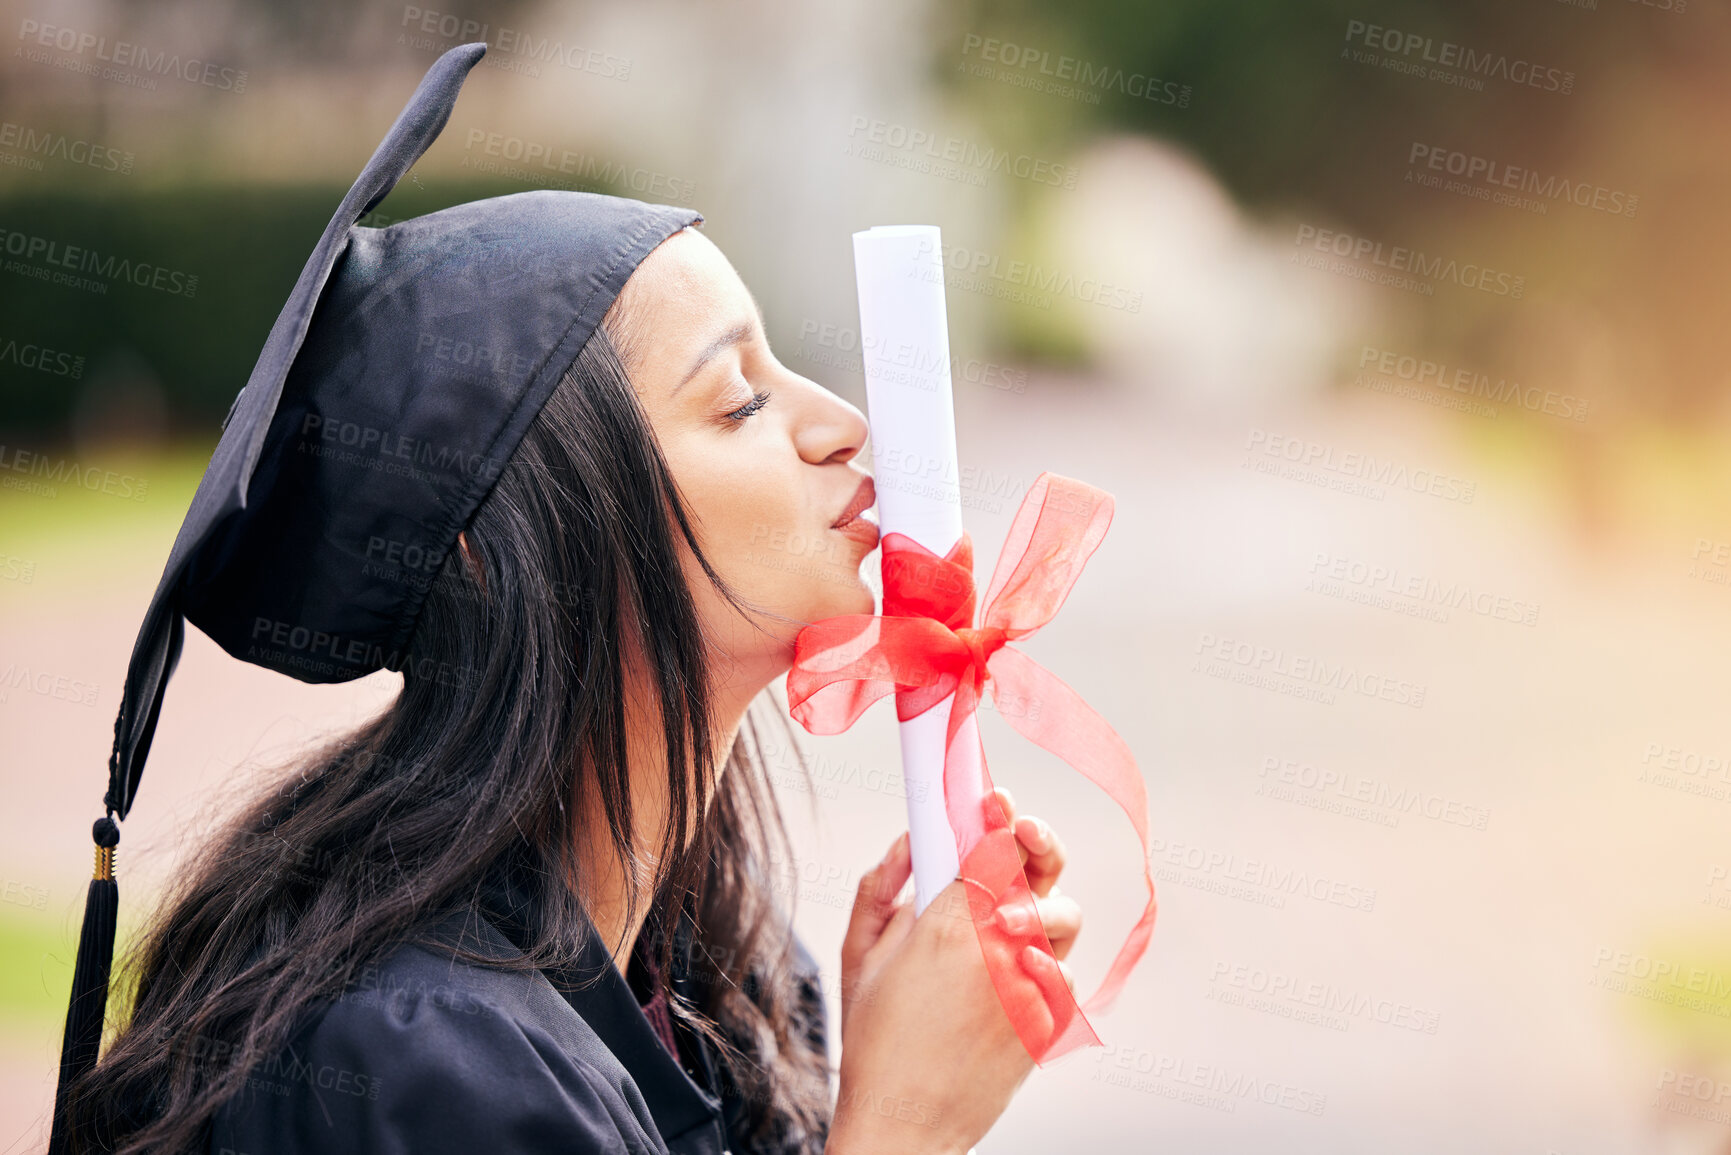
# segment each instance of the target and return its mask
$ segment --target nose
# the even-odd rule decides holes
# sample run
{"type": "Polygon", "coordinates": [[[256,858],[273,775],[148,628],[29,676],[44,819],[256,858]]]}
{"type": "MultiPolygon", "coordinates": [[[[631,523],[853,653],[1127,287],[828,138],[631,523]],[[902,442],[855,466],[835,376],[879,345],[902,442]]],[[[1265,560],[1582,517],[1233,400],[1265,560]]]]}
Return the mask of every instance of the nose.
{"type": "Polygon", "coordinates": [[[861,452],[869,434],[869,425],[865,416],[856,406],[815,382],[796,375],[801,400],[793,431],[802,459],[814,464],[850,461],[861,452]]]}

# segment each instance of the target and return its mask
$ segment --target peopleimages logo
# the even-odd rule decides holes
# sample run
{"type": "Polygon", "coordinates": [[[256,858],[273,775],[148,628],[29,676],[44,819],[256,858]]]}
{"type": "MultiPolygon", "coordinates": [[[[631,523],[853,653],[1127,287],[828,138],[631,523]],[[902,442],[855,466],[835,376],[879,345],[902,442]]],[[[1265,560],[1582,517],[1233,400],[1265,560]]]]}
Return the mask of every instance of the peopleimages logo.
{"type": "MultiPolygon", "coordinates": [[[[237,94],[245,91],[248,75],[246,70],[232,68],[163,50],[153,51],[146,46],[108,38],[87,31],[25,19],[20,24],[17,39],[25,44],[19,51],[33,62],[69,67],[38,52],[25,51],[36,47],[53,49],[119,68],[140,70],[152,77],[171,77],[195,84],[237,94]]],[[[79,66],[73,61],[68,70],[97,73],[107,79],[130,80],[137,79],[125,73],[110,75],[112,69],[102,69],[93,64],[79,66]]]]}
{"type": "Polygon", "coordinates": [[[1480,91],[1486,80],[1496,80],[1565,95],[1572,93],[1576,73],[1487,50],[1349,18],[1344,39],[1349,46],[1357,46],[1364,51],[1356,52],[1350,47],[1342,49],[1342,55],[1361,63],[1376,65],[1420,78],[1436,80],[1480,91]]]}
{"type": "Polygon", "coordinates": [[[478,128],[469,130],[465,144],[466,155],[459,166],[476,172],[493,173],[525,181],[540,180],[549,173],[572,178],[569,182],[556,182],[556,187],[575,188],[581,184],[606,185],[629,189],[632,193],[688,201],[695,197],[695,183],[641,167],[632,167],[545,143],[478,128]]]}
{"type": "Polygon", "coordinates": [[[1367,495],[1380,501],[1383,487],[1408,490],[1470,505],[1476,496],[1476,482],[1429,469],[1409,468],[1406,464],[1357,451],[1340,451],[1330,444],[1253,428],[1248,434],[1244,467],[1280,476],[1283,468],[1291,469],[1295,480],[1335,479],[1368,490],[1367,495]]]}
{"type": "Polygon", "coordinates": [[[318,455],[337,456],[337,460],[371,469],[397,467],[386,471],[425,478],[445,485],[462,476],[494,481],[500,476],[501,464],[493,458],[471,450],[408,437],[396,431],[311,413],[304,415],[296,451],[318,455]]]}
{"type": "MultiPolygon", "coordinates": [[[[1264,859],[1244,858],[1235,853],[1181,842],[1153,839],[1150,843],[1150,864],[1162,880],[1194,885],[1199,878],[1244,884],[1259,889],[1278,901],[1261,905],[1284,906],[1284,896],[1301,897],[1368,913],[1374,910],[1377,893],[1375,889],[1264,859]]],[[[1205,885],[1199,889],[1214,889],[1205,885]]]]}
{"type": "Polygon", "coordinates": [[[1334,690],[1414,708],[1423,708],[1427,686],[1341,662],[1214,635],[1205,631],[1200,634],[1194,653],[1199,657],[1192,671],[1332,704],[1334,690]]]}
{"type": "Polygon", "coordinates": [[[1567,421],[1584,422],[1591,408],[1591,401],[1576,396],[1524,385],[1510,378],[1498,377],[1466,367],[1452,366],[1443,361],[1401,351],[1385,349],[1366,344],[1361,349],[1358,365],[1360,372],[1355,383],[1377,389],[1374,378],[1427,387],[1432,390],[1504,404],[1567,421]]]}
{"type": "Polygon", "coordinates": [[[404,6],[400,27],[409,31],[400,34],[398,42],[417,48],[440,50],[441,45],[425,37],[409,37],[410,31],[441,37],[448,46],[475,41],[486,41],[491,52],[480,61],[481,65],[536,77],[540,75],[538,64],[552,63],[608,79],[628,81],[632,65],[630,59],[530,31],[501,26],[495,29],[488,23],[460,17],[452,13],[404,6]]]}
{"type": "Polygon", "coordinates": [[[1106,1044],[1094,1050],[1096,1065],[1091,1079],[1107,1085],[1131,1089],[1234,1114],[1239,1103],[1248,1101],[1310,1115],[1323,1115],[1328,1096],[1312,1089],[1256,1076],[1211,1063],[1200,1063],[1186,1057],[1155,1053],[1128,1045],[1106,1044]]]}
{"type": "Polygon", "coordinates": [[[1525,278],[1475,262],[1463,262],[1403,246],[1385,246],[1384,242],[1300,223],[1293,244],[1356,263],[1367,261],[1375,268],[1367,269],[1358,264],[1337,267],[1313,260],[1304,263],[1360,279],[1415,290],[1431,296],[1437,281],[1451,282],[1462,287],[1517,299],[1523,297],[1525,278]],[[1378,267],[1389,272],[1377,273],[1378,267]]]}
{"type": "MultiPolygon", "coordinates": [[[[1367,604],[1380,605],[1387,600],[1379,595],[1442,611],[1460,609],[1487,619],[1536,626],[1540,608],[1536,602],[1506,596],[1459,581],[1442,581],[1423,574],[1405,573],[1397,566],[1374,564],[1317,550],[1309,571],[1313,578],[1306,588],[1332,596],[1342,596],[1341,585],[1363,591],[1367,598],[1346,597],[1349,601],[1365,600],[1367,604]]],[[[1447,621],[1447,612],[1442,612],[1440,620],[1447,621]]]]}
{"type": "Polygon", "coordinates": [[[1616,216],[1635,217],[1639,199],[1635,194],[1553,174],[1544,177],[1534,169],[1414,140],[1409,150],[1406,181],[1542,213],[1548,212],[1548,202],[1560,201],[1616,216]],[[1442,175],[1460,179],[1444,183],[1442,175]]]}
{"type": "Polygon", "coordinates": [[[130,474],[96,466],[81,466],[72,459],[55,457],[0,443],[0,488],[10,488],[51,498],[59,494],[58,486],[67,485],[135,501],[143,501],[148,491],[148,481],[130,474]]]}
{"type": "MultiPolygon", "coordinates": [[[[1022,153],[1015,153],[955,136],[944,136],[933,130],[901,124],[863,115],[855,115],[850,120],[849,137],[858,143],[876,145],[1003,176],[1009,176],[1066,189],[1075,189],[1079,173],[1074,166],[1022,153]]],[[[877,159],[873,154],[861,152],[868,159],[877,159]]],[[[849,155],[856,155],[854,147],[850,146],[849,155]]]]}
{"type": "Polygon", "coordinates": [[[20,690],[46,697],[72,702],[86,706],[95,706],[101,686],[68,675],[32,668],[13,662],[0,671],[0,705],[8,701],[12,690],[20,690]]]}
{"type": "Polygon", "coordinates": [[[19,367],[57,376],[68,377],[75,380],[82,378],[86,359],[83,355],[71,353],[28,342],[22,343],[13,338],[0,337],[0,364],[10,363],[19,367]]]}
{"type": "Polygon", "coordinates": [[[1189,105],[1192,89],[1189,85],[1061,54],[1054,58],[1050,51],[969,33],[964,38],[963,57],[977,53],[980,60],[1031,75],[1020,86],[1069,94],[1068,85],[1092,97],[1089,103],[1098,103],[1097,91],[1110,90],[1129,97],[1183,108],[1189,105]],[[1056,85],[1040,83],[1046,79],[1065,83],[1056,85]]]}
{"type": "Polygon", "coordinates": [[[196,296],[199,277],[195,274],[111,254],[103,255],[92,249],[22,232],[0,229],[0,252],[19,259],[5,262],[5,271],[64,286],[106,295],[108,283],[121,282],[189,298],[196,296]]]}
{"type": "Polygon", "coordinates": [[[1487,829],[1490,810],[1418,789],[1360,775],[1267,755],[1257,772],[1262,781],[1254,793],[1319,809],[1331,809],[1316,802],[1324,796],[1388,812],[1382,825],[1398,826],[1400,815],[1415,815],[1442,823],[1480,830],[1487,829]],[[1299,801],[1303,794],[1315,796],[1309,801],[1299,801]],[[1289,797],[1282,797],[1281,788],[1287,788],[1289,797]]]}
{"type": "Polygon", "coordinates": [[[1427,1034],[1436,1034],[1440,1020],[1440,1012],[1416,1006],[1410,1003],[1372,995],[1362,990],[1323,981],[1302,979],[1279,970],[1216,960],[1209,980],[1212,987],[1226,987],[1240,992],[1317,1009],[1325,1014],[1365,1020],[1427,1034]]]}
{"type": "MultiPolygon", "coordinates": [[[[927,380],[941,371],[944,362],[932,353],[904,343],[886,358],[877,341],[869,337],[862,339],[858,330],[803,317],[799,332],[802,349],[793,354],[829,367],[864,373],[864,352],[873,352],[880,374],[886,360],[909,370],[922,388],[927,380]],[[836,350],[833,355],[803,349],[806,341],[814,341],[820,350],[836,350]]],[[[1026,393],[1029,374],[1025,368],[953,354],[947,362],[952,381],[962,381],[1019,394],[1026,393]]]]}
{"type": "MultiPolygon", "coordinates": [[[[973,289],[981,281],[995,282],[1027,290],[1033,297],[1027,303],[1048,308],[1053,297],[1067,297],[1082,303],[1139,314],[1145,293],[1086,276],[1079,278],[1071,273],[1016,259],[1003,261],[998,254],[952,245],[944,248],[940,255],[943,265],[957,275],[952,279],[946,279],[946,286],[973,289]]],[[[931,241],[920,239],[916,258],[921,261],[930,253],[931,241]]]]}
{"type": "Polygon", "coordinates": [[[1731,973],[1687,964],[1677,960],[1600,946],[1595,950],[1589,984],[1608,990],[1663,1002],[1723,1017],[1731,1017],[1731,973]]]}
{"type": "Polygon", "coordinates": [[[134,160],[132,152],[78,138],[72,138],[63,133],[39,129],[9,121],[0,121],[0,150],[0,164],[41,172],[44,159],[56,159],[69,164],[127,175],[132,172],[134,160]]]}

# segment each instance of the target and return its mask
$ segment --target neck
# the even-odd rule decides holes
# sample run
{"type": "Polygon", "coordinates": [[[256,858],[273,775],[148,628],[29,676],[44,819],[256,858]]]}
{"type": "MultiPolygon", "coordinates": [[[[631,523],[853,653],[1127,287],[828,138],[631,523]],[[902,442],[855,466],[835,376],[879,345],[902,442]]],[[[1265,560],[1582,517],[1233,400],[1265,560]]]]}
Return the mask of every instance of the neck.
{"type": "MultiPolygon", "coordinates": [[[[636,942],[649,913],[646,900],[634,911],[628,910],[628,869],[635,870],[642,898],[652,893],[659,863],[655,852],[668,817],[666,754],[654,710],[644,709],[646,698],[634,693],[626,709],[628,778],[633,819],[634,864],[620,863],[607,832],[606,813],[594,791],[588,792],[578,838],[579,874],[584,883],[584,902],[591,921],[601,935],[621,975],[625,974],[636,942]]],[[[740,684],[718,684],[714,757],[710,781],[719,786],[723,768],[748,708],[765,683],[753,689],[740,684]]],[[[685,839],[687,846],[696,833],[695,823],[685,839]]]]}

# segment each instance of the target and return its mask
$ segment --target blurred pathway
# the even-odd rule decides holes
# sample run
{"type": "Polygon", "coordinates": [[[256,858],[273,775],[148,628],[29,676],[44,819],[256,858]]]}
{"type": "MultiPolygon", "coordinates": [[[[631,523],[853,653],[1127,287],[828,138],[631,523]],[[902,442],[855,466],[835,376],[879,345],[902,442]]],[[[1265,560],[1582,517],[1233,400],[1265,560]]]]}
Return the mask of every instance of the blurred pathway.
{"type": "MultiPolygon", "coordinates": [[[[1106,1043],[1034,1075],[981,1154],[1087,1150],[1612,1152],[1725,1149],[1731,1129],[1655,1108],[1687,1077],[1729,1078],[1731,957],[1726,801],[1684,791],[1690,781],[1727,787],[1727,771],[1642,782],[1667,760],[1731,754],[1718,701],[1731,634],[1731,587],[1689,576],[1691,538],[1611,562],[1589,558],[1554,530],[1555,512],[1443,436],[1433,411],[1383,396],[1211,424],[1166,416],[1136,396],[1035,377],[1025,396],[964,387],[957,407],[981,589],[1021,494],[1042,468],[1088,481],[1116,495],[1115,522],[1056,622],[1021,647],[1083,694],[1132,744],[1149,784],[1162,909],[1151,949],[1116,1008],[1095,1021],[1106,1043]],[[1705,1011],[1666,1006],[1678,987],[1641,979],[1665,962],[1685,982],[1728,983],[1705,1011]],[[1391,461],[1421,482],[1369,491],[1356,453],[1391,461]],[[1439,613],[1436,590],[1464,588],[1472,600],[1439,613]],[[1346,668],[1352,684],[1330,690],[1315,678],[1346,668]],[[1294,443],[1312,467],[1296,477],[1285,454],[1294,443]]],[[[37,580],[0,589],[0,663],[55,670],[97,683],[94,706],[12,690],[0,704],[6,751],[0,877],[18,895],[46,894],[41,910],[0,910],[11,922],[75,930],[121,673],[173,525],[158,536],[42,561],[37,580]],[[105,585],[89,585],[99,563],[116,569],[105,585]]],[[[278,760],[311,735],[358,720],[389,699],[393,674],[342,687],[308,687],[233,661],[192,629],[122,851],[124,906],[132,917],[212,809],[205,792],[278,760]]],[[[802,855],[799,926],[819,958],[834,959],[853,886],[901,827],[893,711],[881,706],[845,737],[804,740],[818,758],[816,822],[788,789],[802,855]]],[[[1135,911],[1133,840],[1120,818],[987,711],[984,724],[990,766],[1023,807],[1051,818],[1073,852],[1066,889],[1084,901],[1089,919],[1074,958],[1081,988],[1092,990],[1135,911]]],[[[0,1046],[0,1151],[37,1149],[59,1025],[40,1011],[13,1015],[0,1046]]],[[[50,959],[36,985],[65,982],[50,959]]]]}

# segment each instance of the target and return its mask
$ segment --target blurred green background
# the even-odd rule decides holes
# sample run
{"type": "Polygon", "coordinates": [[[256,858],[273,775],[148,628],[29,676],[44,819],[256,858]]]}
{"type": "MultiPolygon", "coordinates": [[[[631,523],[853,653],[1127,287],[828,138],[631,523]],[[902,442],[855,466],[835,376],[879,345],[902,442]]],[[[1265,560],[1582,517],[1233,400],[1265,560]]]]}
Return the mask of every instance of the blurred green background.
{"type": "MultiPolygon", "coordinates": [[[[915,5],[889,23],[896,60],[880,71],[925,86],[882,99],[919,108],[974,143],[1061,161],[1110,133],[1144,134],[1188,151],[1254,219],[1309,219],[1395,244],[1496,251],[1505,265],[1530,271],[1530,309],[1500,310],[1492,300],[1439,301],[1404,322],[1437,355],[1488,360],[1531,378],[1570,384],[1584,330],[1618,366],[1593,369],[1597,403],[1678,423],[1721,411],[1727,383],[1715,340],[1728,303],[1721,271],[1731,250],[1715,218],[1731,177],[1716,146],[1724,115],[1726,14],[1706,4],[1663,22],[1629,0],[1593,5],[1363,1],[1010,2],[915,5]],[[1520,215],[1399,183],[1412,144],[1437,144],[1578,181],[1636,192],[1641,210],[1612,229],[1600,215],[1553,204],[1541,230],[1520,215]],[[1353,21],[1566,70],[1579,79],[1573,91],[1474,92],[1408,79],[1340,59],[1353,21]],[[988,38],[1038,60],[1007,70],[1026,77],[1052,73],[1061,58],[1183,87],[1183,106],[1101,85],[1091,99],[1052,98],[967,72],[988,38]]],[[[0,311],[11,331],[87,359],[77,386],[7,365],[1,425],[12,437],[67,439],[82,408],[89,420],[155,392],[169,426],[195,435],[227,410],[285,293],[378,125],[293,102],[331,77],[324,103],[340,109],[359,88],[379,103],[432,54],[400,43],[406,6],[140,4],[79,23],[141,40],[199,12],[192,53],[249,70],[244,93],[164,81],[150,94],[62,75],[14,57],[0,74],[6,116],[26,129],[125,149],[135,157],[124,175],[48,158],[40,172],[0,167],[0,205],[7,229],[197,273],[196,303],[126,285],[102,295],[51,292],[17,274],[0,279],[0,311]],[[273,146],[268,134],[292,117],[294,130],[273,146]],[[310,137],[315,156],[294,151],[310,137]]],[[[634,113],[653,136],[615,146],[606,122],[613,108],[558,99],[561,145],[627,167],[666,157],[693,186],[725,201],[741,181],[769,200],[799,187],[793,172],[817,142],[790,138],[759,85],[741,82],[733,63],[714,62],[679,71],[680,94],[655,103],[663,124],[634,113]],[[761,156],[676,154],[707,85],[759,90],[730,100],[763,105],[761,156]]],[[[378,214],[387,221],[533,185],[533,180],[480,178],[438,161],[457,151],[450,131],[422,167],[438,175],[394,194],[378,214]]],[[[606,4],[576,8],[563,18],[531,4],[445,4],[435,15],[496,27],[605,28],[606,4]]],[[[990,246],[1008,259],[1037,256],[1027,225],[1050,189],[1035,181],[1000,181],[990,246]]],[[[989,338],[1004,350],[1088,361],[1085,340],[1026,338],[1030,318],[1003,304],[987,318],[989,338]]],[[[534,106],[560,76],[551,65],[490,101],[495,107],[534,106]]],[[[796,71],[811,31],[783,29],[784,42],[751,43],[748,50],[796,71]]],[[[544,184],[628,194],[621,184],[531,170],[544,184]]],[[[870,90],[874,63],[856,59],[830,82],[870,90]]],[[[14,22],[52,23],[53,6],[16,8],[14,22]]],[[[680,4],[653,10],[677,22],[680,4]]]]}

